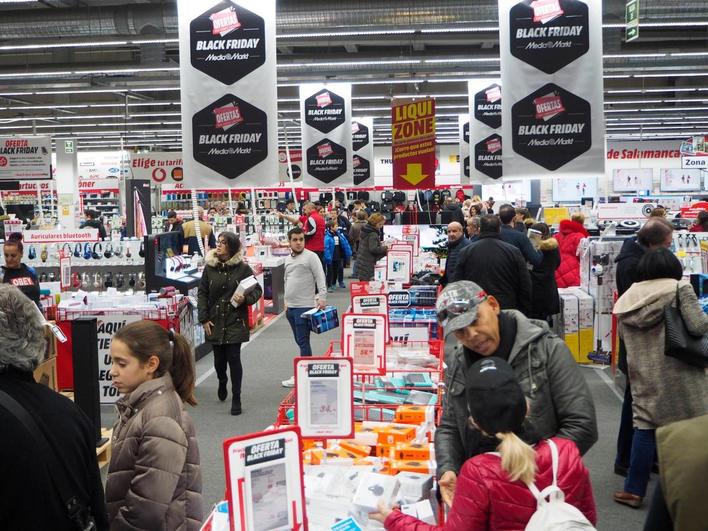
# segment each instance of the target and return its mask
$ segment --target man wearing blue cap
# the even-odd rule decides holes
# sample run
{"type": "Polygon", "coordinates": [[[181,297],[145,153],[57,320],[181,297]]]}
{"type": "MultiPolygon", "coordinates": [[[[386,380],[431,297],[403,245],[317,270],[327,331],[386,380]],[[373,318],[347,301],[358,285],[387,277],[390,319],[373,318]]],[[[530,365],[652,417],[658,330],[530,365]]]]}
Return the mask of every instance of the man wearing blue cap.
{"type": "Polygon", "coordinates": [[[501,310],[498,301],[473,282],[461,281],[449,284],[439,296],[436,305],[438,319],[446,334],[453,333],[459,342],[446,356],[448,367],[442,419],[435,436],[437,471],[443,499],[451,506],[457,475],[463,463],[472,456],[495,449],[496,443],[468,424],[469,413],[466,400],[466,372],[476,361],[492,356],[506,360],[513,369],[530,405],[530,410],[523,427],[523,439],[530,444],[555,436],[573,440],[583,455],[596,441],[598,436],[594,403],[588,387],[565,343],[551,332],[545,322],[526,318],[521,312],[514,310],[501,310]]]}

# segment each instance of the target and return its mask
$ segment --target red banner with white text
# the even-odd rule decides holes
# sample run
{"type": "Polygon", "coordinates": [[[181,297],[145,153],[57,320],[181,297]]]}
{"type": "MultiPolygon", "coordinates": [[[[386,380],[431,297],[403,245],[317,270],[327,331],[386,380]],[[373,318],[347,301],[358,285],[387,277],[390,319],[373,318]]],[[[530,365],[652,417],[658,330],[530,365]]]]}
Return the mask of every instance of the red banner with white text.
{"type": "Polygon", "coordinates": [[[435,130],[435,102],[434,97],[414,100],[397,100],[392,106],[392,148],[393,170],[393,188],[397,190],[408,189],[431,188],[435,187],[435,153],[436,149],[435,130]]]}

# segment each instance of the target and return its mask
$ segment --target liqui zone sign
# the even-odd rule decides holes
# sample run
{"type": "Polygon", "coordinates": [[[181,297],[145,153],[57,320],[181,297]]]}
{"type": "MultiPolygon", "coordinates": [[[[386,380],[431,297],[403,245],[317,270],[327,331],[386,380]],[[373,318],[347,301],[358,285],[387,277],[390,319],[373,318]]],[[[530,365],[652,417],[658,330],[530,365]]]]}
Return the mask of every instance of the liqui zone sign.
{"type": "Polygon", "coordinates": [[[431,188],[435,186],[435,171],[436,167],[435,154],[436,149],[435,132],[435,98],[425,98],[418,100],[397,100],[392,106],[392,148],[393,170],[393,188],[400,189],[431,188]]]}

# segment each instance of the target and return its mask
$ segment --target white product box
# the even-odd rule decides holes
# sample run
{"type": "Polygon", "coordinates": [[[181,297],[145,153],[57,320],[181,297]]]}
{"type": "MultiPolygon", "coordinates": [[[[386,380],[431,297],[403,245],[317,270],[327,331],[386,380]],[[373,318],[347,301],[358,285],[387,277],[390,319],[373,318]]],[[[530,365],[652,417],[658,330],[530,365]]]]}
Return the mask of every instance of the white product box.
{"type": "Polygon", "coordinates": [[[592,361],[588,356],[594,349],[594,322],[595,318],[593,297],[579,288],[571,288],[570,291],[578,298],[578,317],[579,339],[579,363],[592,363],[592,361]]]}
{"type": "Polygon", "coordinates": [[[390,505],[394,499],[399,489],[399,484],[398,479],[394,476],[373,473],[369,473],[362,478],[353,500],[353,504],[358,511],[369,513],[377,510],[380,502],[390,505]]]}
{"type": "Polygon", "coordinates": [[[410,503],[420,500],[425,497],[433,486],[433,476],[429,474],[425,474],[409,472],[402,472],[397,475],[400,484],[399,495],[399,499],[410,503]]]}
{"type": "Polygon", "coordinates": [[[571,292],[566,289],[559,289],[560,302],[561,308],[561,322],[559,331],[562,338],[563,338],[575,360],[579,361],[579,338],[578,315],[578,298],[571,292]]]}

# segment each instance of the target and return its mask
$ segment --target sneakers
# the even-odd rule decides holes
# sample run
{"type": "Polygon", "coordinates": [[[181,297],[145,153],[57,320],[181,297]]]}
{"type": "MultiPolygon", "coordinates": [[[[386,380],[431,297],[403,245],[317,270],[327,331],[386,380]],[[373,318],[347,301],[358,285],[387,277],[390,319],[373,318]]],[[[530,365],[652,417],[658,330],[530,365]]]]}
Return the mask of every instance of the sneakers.
{"type": "Polygon", "coordinates": [[[340,283],[339,286],[342,289],[346,289],[346,284],[344,283],[340,283]]]}
{"type": "Polygon", "coordinates": [[[282,386],[288,388],[293,388],[295,385],[295,381],[294,376],[288,379],[281,382],[282,386]]]}
{"type": "Polygon", "coordinates": [[[330,287],[327,289],[328,293],[330,293],[334,292],[334,287],[330,287]]]}
{"type": "Polygon", "coordinates": [[[623,491],[618,491],[614,493],[613,497],[616,502],[623,504],[636,509],[641,507],[643,499],[639,496],[623,491]]]}

